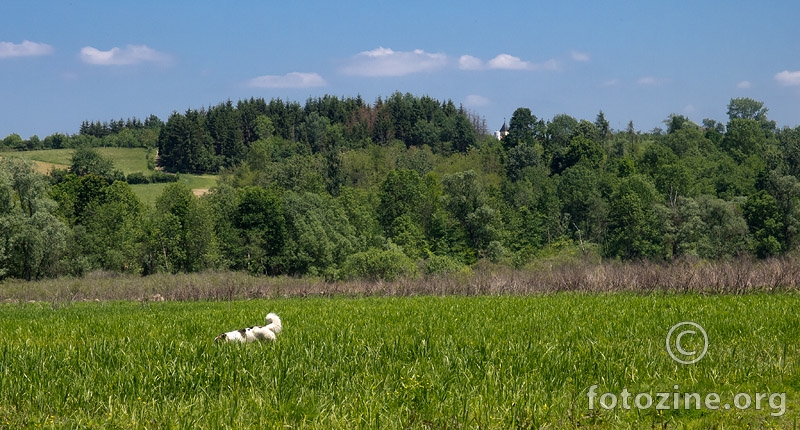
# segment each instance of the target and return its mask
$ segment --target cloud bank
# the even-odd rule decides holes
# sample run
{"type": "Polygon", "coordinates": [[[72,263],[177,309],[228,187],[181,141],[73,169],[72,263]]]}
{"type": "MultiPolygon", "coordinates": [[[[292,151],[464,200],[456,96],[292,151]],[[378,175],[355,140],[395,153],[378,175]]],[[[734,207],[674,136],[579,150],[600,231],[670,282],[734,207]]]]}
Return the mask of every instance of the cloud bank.
{"type": "Polygon", "coordinates": [[[483,96],[471,94],[465,97],[464,103],[466,106],[473,107],[480,107],[489,105],[491,103],[489,99],[483,96]]]}
{"type": "Polygon", "coordinates": [[[463,70],[482,70],[486,69],[503,70],[508,70],[553,71],[558,70],[560,66],[557,60],[552,59],[539,63],[525,61],[518,57],[503,53],[496,56],[485,63],[479,58],[469,55],[462,55],[459,59],[459,68],[463,70]]]}
{"type": "Polygon", "coordinates": [[[318,73],[308,73],[292,72],[285,75],[265,75],[254,78],[248,81],[248,86],[255,88],[305,88],[325,86],[326,82],[318,73]]]}
{"type": "Polygon", "coordinates": [[[650,76],[645,76],[638,79],[636,83],[643,86],[658,86],[663,85],[669,82],[669,79],[650,76]]]}
{"type": "Polygon", "coordinates": [[[169,61],[169,56],[159,52],[145,45],[128,45],[124,48],[115,47],[107,51],[102,51],[90,46],[83,47],[80,52],[80,57],[82,61],[88,64],[106,66],[116,66],[133,65],[147,62],[162,63],[169,61]]]}
{"type": "Polygon", "coordinates": [[[572,60],[579,62],[587,62],[591,60],[590,54],[586,53],[577,51],[573,51],[572,50],[571,55],[572,60]]]}
{"type": "Polygon", "coordinates": [[[463,70],[479,70],[483,68],[483,61],[476,57],[469,55],[462,55],[459,59],[459,68],[463,70]]]}
{"type": "Polygon", "coordinates": [[[15,44],[11,42],[0,42],[0,58],[24,57],[31,56],[39,56],[51,54],[54,50],[51,45],[24,40],[21,44],[15,44]]]}
{"type": "Polygon", "coordinates": [[[406,51],[395,51],[389,48],[380,47],[373,50],[359,53],[350,59],[348,63],[342,70],[345,74],[356,76],[375,77],[398,77],[418,73],[434,71],[443,68],[447,63],[446,55],[439,53],[428,53],[422,50],[406,51]]]}
{"type": "Polygon", "coordinates": [[[800,85],[800,71],[791,71],[785,70],[778,73],[773,78],[780,84],[786,86],[796,86],[800,85]]]}

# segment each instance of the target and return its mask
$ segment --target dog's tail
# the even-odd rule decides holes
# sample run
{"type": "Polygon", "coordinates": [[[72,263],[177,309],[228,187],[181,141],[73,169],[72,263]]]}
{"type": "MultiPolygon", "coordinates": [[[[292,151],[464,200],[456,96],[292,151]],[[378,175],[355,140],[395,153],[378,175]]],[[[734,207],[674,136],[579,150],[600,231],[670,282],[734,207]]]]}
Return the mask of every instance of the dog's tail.
{"type": "Polygon", "coordinates": [[[277,314],[273,313],[268,313],[266,316],[267,328],[271,331],[276,334],[280,333],[282,330],[282,323],[280,319],[277,314]]]}

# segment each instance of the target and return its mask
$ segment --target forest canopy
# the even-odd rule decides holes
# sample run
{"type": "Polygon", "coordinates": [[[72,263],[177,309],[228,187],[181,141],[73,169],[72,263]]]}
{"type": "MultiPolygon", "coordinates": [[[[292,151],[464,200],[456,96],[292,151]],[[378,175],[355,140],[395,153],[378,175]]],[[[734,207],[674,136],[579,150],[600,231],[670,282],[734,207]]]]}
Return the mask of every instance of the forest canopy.
{"type": "Polygon", "coordinates": [[[592,121],[561,114],[547,120],[536,116],[534,108],[515,109],[500,140],[489,133],[483,118],[453,103],[398,92],[369,104],[360,98],[325,96],[301,103],[255,98],[173,113],[164,122],[159,117],[82,123],[78,134],[24,139],[14,133],[1,141],[5,155],[12,151],[75,148],[70,168],[43,176],[22,159],[6,155],[0,162],[0,277],[32,279],[102,270],[128,273],[191,272],[213,269],[246,271],[266,275],[321,276],[331,280],[355,278],[382,279],[466,271],[479,260],[524,268],[543,258],[671,261],[677,258],[717,260],[751,255],[761,259],[796,252],[800,225],[800,128],[777,127],[762,102],[747,98],[731,99],[725,122],[707,118],[699,125],[679,113],[666,116],[663,129],[638,132],[631,121],[624,130],[612,130],[602,110],[592,121]],[[100,146],[145,147],[158,153],[151,176],[123,174],[93,149],[100,146]],[[152,207],[141,203],[129,184],[176,181],[175,173],[218,174],[218,185],[199,198],[182,182],[169,183],[152,207]]]}

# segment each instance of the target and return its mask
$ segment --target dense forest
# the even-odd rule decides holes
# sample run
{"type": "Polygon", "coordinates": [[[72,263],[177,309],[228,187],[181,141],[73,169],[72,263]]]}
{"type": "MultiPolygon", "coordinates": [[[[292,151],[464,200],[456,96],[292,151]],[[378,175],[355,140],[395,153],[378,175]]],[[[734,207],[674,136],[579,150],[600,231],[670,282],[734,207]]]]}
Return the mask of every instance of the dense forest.
{"type": "Polygon", "coordinates": [[[397,93],[369,104],[358,98],[321,97],[301,103],[256,98],[173,114],[164,122],[157,117],[82,123],[79,134],[24,138],[13,134],[2,140],[3,151],[75,148],[70,169],[42,175],[23,159],[5,156],[0,165],[0,276],[29,279],[66,275],[78,276],[98,270],[143,274],[221,269],[270,275],[319,276],[331,280],[358,278],[381,279],[464,271],[480,260],[523,268],[543,259],[603,259],[669,261],[680,258],[715,260],[749,256],[764,258],[795,252],[800,238],[800,128],[777,127],[762,102],[747,98],[731,99],[726,123],[706,118],[700,125],[679,114],[668,115],[662,128],[641,133],[630,122],[625,130],[612,130],[602,111],[592,121],[561,114],[545,121],[527,107],[515,110],[501,139],[489,134],[484,119],[448,101],[397,93]],[[125,176],[92,148],[102,146],[146,147],[157,153],[151,174],[155,181],[173,181],[176,173],[219,173],[218,185],[201,198],[180,182],[168,184],[152,208],[140,202],[129,184],[147,182],[142,173],[125,176]]]}

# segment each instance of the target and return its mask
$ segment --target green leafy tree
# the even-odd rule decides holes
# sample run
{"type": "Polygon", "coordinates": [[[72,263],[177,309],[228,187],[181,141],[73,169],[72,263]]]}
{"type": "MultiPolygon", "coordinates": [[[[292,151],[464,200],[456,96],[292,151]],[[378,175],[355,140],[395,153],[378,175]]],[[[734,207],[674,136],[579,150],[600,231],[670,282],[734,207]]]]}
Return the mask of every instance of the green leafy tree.
{"type": "Polygon", "coordinates": [[[748,244],[747,239],[748,227],[740,209],[733,203],[707,195],[701,195],[696,200],[699,207],[700,216],[705,227],[705,232],[698,244],[697,251],[700,258],[714,259],[731,258],[747,252],[748,244]]]}
{"type": "Polygon", "coordinates": [[[776,123],[767,118],[768,109],[764,107],[764,103],[750,98],[734,98],[729,101],[727,113],[730,121],[737,119],[748,119],[757,121],[765,131],[772,131],[776,129],[776,123]]]}
{"type": "Polygon", "coordinates": [[[607,140],[612,135],[609,123],[604,114],[602,110],[600,110],[596,117],[594,124],[600,141],[603,142],[607,140]]]}
{"type": "Polygon", "coordinates": [[[780,218],[783,228],[782,235],[782,247],[786,250],[795,249],[798,244],[798,235],[800,232],[800,182],[795,176],[789,175],[783,175],[777,171],[771,171],[764,174],[760,184],[775,200],[781,215],[780,218]]]}
{"type": "Polygon", "coordinates": [[[179,272],[194,272],[215,266],[218,258],[211,214],[207,204],[193,195],[191,190],[182,183],[173,183],[168,185],[156,201],[155,210],[144,223],[144,248],[141,256],[143,269],[145,274],[163,271],[174,273],[179,272]]]}
{"type": "Polygon", "coordinates": [[[394,281],[406,277],[412,277],[416,275],[417,269],[413,261],[398,247],[391,246],[386,249],[373,248],[366,251],[355,253],[347,257],[343,269],[343,278],[348,279],[354,279],[394,281]]]}
{"type": "Polygon", "coordinates": [[[667,127],[667,134],[675,133],[676,132],[688,128],[699,128],[696,124],[683,115],[675,114],[673,113],[665,120],[663,122],[667,127]]]}
{"type": "Polygon", "coordinates": [[[274,191],[259,187],[247,187],[239,190],[235,212],[232,213],[233,225],[238,231],[244,245],[245,255],[241,255],[234,259],[241,268],[245,268],[252,273],[270,274],[283,273],[286,269],[286,263],[281,259],[286,243],[286,222],[283,211],[281,197],[274,191]]]}
{"type": "Polygon", "coordinates": [[[800,175],[800,126],[793,128],[786,127],[776,132],[777,147],[782,160],[782,168],[784,172],[796,176],[800,175]]]}
{"type": "Polygon", "coordinates": [[[70,172],[80,176],[92,174],[101,177],[110,177],[114,166],[112,161],[105,158],[95,149],[87,147],[80,147],[75,149],[71,158],[70,172]]]}
{"type": "Polygon", "coordinates": [[[470,148],[474,146],[476,142],[476,133],[474,128],[465,111],[462,108],[457,115],[453,116],[453,134],[451,139],[454,149],[458,152],[464,153],[470,148]]]}
{"type": "Polygon", "coordinates": [[[503,147],[507,150],[519,145],[534,145],[537,139],[541,134],[545,125],[534,116],[530,109],[521,107],[515,110],[509,123],[508,135],[503,138],[503,147]]]}
{"type": "Polygon", "coordinates": [[[166,169],[171,171],[201,173],[212,172],[217,170],[218,165],[212,139],[208,134],[205,127],[205,113],[194,110],[188,110],[185,115],[176,112],[171,115],[166,123],[161,129],[158,140],[159,156],[160,162],[166,169]]]}
{"type": "Polygon", "coordinates": [[[611,196],[609,200],[609,236],[608,254],[628,259],[647,258],[656,258],[662,255],[662,247],[660,231],[660,221],[654,206],[660,199],[654,186],[645,178],[639,175],[623,178],[618,188],[611,196]]]}
{"type": "Polygon", "coordinates": [[[82,223],[85,235],[83,256],[93,261],[92,268],[121,272],[136,273],[140,271],[139,262],[137,258],[139,254],[139,242],[142,235],[141,226],[145,210],[144,206],[128,184],[120,181],[116,181],[112,184],[104,188],[99,199],[91,202],[87,208],[82,223]]]}
{"type": "Polygon", "coordinates": [[[417,121],[412,131],[410,144],[414,146],[421,146],[426,145],[430,147],[434,147],[438,140],[441,132],[432,121],[422,119],[424,120],[417,121]]]}
{"type": "Polygon", "coordinates": [[[333,196],[337,196],[341,187],[346,183],[347,178],[344,170],[343,169],[343,157],[341,151],[334,148],[329,150],[324,154],[325,172],[325,186],[328,193],[333,196]]]}
{"type": "Polygon", "coordinates": [[[91,217],[89,210],[93,205],[98,205],[105,194],[108,183],[106,179],[96,175],[90,174],[83,176],[77,176],[73,174],[67,174],[62,181],[54,186],[51,192],[52,197],[59,203],[58,212],[72,225],[83,224],[86,219],[91,217]]]}
{"type": "Polygon", "coordinates": [[[320,115],[316,112],[311,112],[306,118],[301,127],[301,134],[304,136],[307,146],[308,144],[314,153],[327,150],[332,142],[328,135],[328,131],[331,126],[330,120],[326,117],[320,115]]]}
{"type": "Polygon", "coordinates": [[[220,182],[217,186],[212,188],[205,197],[209,205],[213,220],[214,234],[217,239],[220,257],[220,267],[235,270],[246,270],[248,261],[244,256],[248,255],[245,249],[245,235],[233,224],[238,208],[238,190],[226,182],[220,182]]]}
{"type": "Polygon", "coordinates": [[[523,170],[520,179],[514,183],[509,182],[503,183],[503,195],[510,208],[502,210],[509,226],[511,246],[517,250],[527,247],[532,248],[555,241],[562,235],[561,212],[561,203],[558,198],[556,184],[546,167],[536,167],[523,170]]]}
{"type": "Polygon", "coordinates": [[[509,150],[507,154],[505,163],[507,175],[510,180],[515,181],[519,179],[525,169],[536,166],[541,165],[542,154],[539,148],[533,145],[517,145],[509,150]]]}
{"type": "Polygon", "coordinates": [[[700,255],[700,249],[707,227],[703,220],[699,205],[694,199],[685,197],[676,197],[668,206],[656,205],[659,218],[663,220],[661,225],[666,258],[673,258],[684,255],[695,256],[700,255]]]}
{"type": "Polygon", "coordinates": [[[723,148],[736,160],[740,163],[749,156],[762,154],[766,144],[767,138],[758,120],[739,118],[734,118],[728,123],[727,130],[722,142],[723,148]]]}
{"type": "Polygon", "coordinates": [[[7,157],[0,160],[0,278],[13,277],[29,280],[64,274],[65,268],[62,259],[66,256],[69,231],[66,225],[54,214],[57,205],[48,195],[48,183],[46,178],[34,170],[31,163],[18,158],[7,157]]]}
{"type": "Polygon", "coordinates": [[[27,146],[22,138],[17,133],[12,133],[4,138],[2,142],[3,147],[7,149],[18,150],[23,150],[27,149],[27,146]]]}
{"type": "Polygon", "coordinates": [[[258,115],[255,121],[254,128],[253,132],[258,139],[267,139],[275,134],[275,128],[271,120],[268,116],[264,115],[258,115]]]}
{"type": "Polygon", "coordinates": [[[423,181],[417,172],[410,170],[393,170],[387,175],[380,187],[377,213],[379,221],[389,236],[394,236],[393,226],[396,219],[407,214],[416,224],[421,221],[420,212],[423,205],[424,192],[423,181]]]}
{"type": "Polygon", "coordinates": [[[605,157],[605,153],[601,145],[597,142],[581,135],[578,135],[571,140],[569,145],[563,156],[563,160],[558,165],[558,169],[552,172],[559,173],[565,169],[581,162],[585,163],[593,169],[598,169],[603,165],[605,157]]]}
{"type": "MultiPolygon", "coordinates": [[[[232,103],[229,99],[228,101],[210,109],[205,120],[201,125],[208,130],[208,137],[213,143],[214,150],[213,152],[214,156],[218,156],[222,165],[228,167],[238,164],[244,160],[247,150],[244,140],[242,119],[240,111],[234,108],[232,103]]],[[[196,129],[197,134],[205,134],[196,129]]],[[[199,167],[209,169],[205,166],[197,166],[199,167]]]]}
{"type": "Polygon", "coordinates": [[[575,135],[577,131],[579,123],[577,119],[565,114],[560,114],[553,117],[546,127],[546,139],[544,145],[544,157],[553,170],[559,172],[565,170],[559,165],[572,139],[575,135]]]}
{"type": "Polygon", "coordinates": [[[570,231],[574,231],[578,240],[588,240],[595,243],[602,243],[607,230],[608,218],[608,202],[601,192],[601,180],[596,171],[583,163],[580,163],[564,171],[560,176],[557,187],[558,199],[562,205],[561,212],[564,216],[562,222],[570,231]]]}
{"type": "Polygon", "coordinates": [[[766,191],[762,190],[754,194],[749,196],[743,206],[743,213],[751,232],[754,243],[754,251],[758,257],[763,258],[780,254],[782,250],[785,238],[783,232],[784,228],[781,211],[775,198],[766,191]]]}
{"type": "Polygon", "coordinates": [[[283,197],[283,212],[286,224],[286,240],[283,254],[288,273],[294,274],[310,274],[314,275],[327,274],[331,277],[344,262],[347,256],[354,252],[357,241],[356,233],[338,200],[324,194],[286,192],[283,197]]]}
{"type": "Polygon", "coordinates": [[[474,170],[470,170],[443,176],[442,183],[444,193],[445,207],[448,211],[461,225],[469,237],[470,245],[477,251],[485,251],[493,241],[500,239],[501,235],[500,214],[491,206],[474,170]]]}

